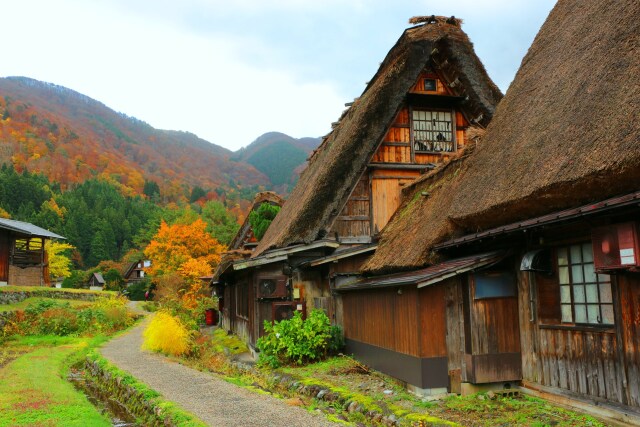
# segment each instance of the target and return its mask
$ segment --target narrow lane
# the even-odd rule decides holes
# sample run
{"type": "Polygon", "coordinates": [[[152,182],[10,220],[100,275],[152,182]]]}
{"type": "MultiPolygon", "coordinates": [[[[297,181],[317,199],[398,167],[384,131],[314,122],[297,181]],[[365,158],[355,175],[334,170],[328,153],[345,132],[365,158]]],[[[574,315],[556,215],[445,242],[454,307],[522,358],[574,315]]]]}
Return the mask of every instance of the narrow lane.
{"type": "Polygon", "coordinates": [[[207,374],[171,361],[164,357],[141,349],[143,340],[142,332],[150,320],[150,316],[127,333],[112,340],[101,349],[101,353],[111,362],[163,395],[165,399],[176,403],[210,425],[218,427],[262,426],[323,427],[336,426],[321,415],[313,414],[301,408],[287,405],[284,401],[271,396],[259,394],[227,382],[212,374],[207,374]]]}

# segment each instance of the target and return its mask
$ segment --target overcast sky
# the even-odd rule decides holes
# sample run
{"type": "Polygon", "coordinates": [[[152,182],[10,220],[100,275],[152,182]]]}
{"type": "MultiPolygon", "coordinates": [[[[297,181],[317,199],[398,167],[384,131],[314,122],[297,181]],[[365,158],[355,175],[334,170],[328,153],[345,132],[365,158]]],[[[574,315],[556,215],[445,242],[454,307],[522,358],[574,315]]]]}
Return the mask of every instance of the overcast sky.
{"type": "Polygon", "coordinates": [[[25,76],[71,88],[99,101],[116,110],[145,121],[157,128],[189,131],[211,142],[235,150],[248,144],[267,131],[280,131],[295,137],[319,136],[327,133],[346,103],[360,94],[380,63],[406,27],[409,17],[417,15],[452,15],[464,19],[463,29],[470,37],[489,74],[502,90],[506,91],[524,55],[555,1],[551,0],[250,0],[0,0],[3,36],[0,76],[25,76]]]}

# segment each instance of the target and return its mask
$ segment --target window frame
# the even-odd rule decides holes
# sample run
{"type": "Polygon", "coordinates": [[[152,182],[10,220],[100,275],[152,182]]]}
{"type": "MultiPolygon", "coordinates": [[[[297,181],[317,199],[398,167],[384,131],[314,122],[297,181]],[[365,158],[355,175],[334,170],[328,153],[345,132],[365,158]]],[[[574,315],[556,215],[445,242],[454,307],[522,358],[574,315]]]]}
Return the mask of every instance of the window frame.
{"type": "Polygon", "coordinates": [[[560,315],[558,325],[568,327],[612,328],[616,326],[615,300],[612,275],[596,273],[593,258],[592,241],[586,241],[569,243],[555,247],[553,251],[554,263],[556,268],[555,275],[558,285],[558,300],[560,315]],[[598,306],[597,322],[590,322],[589,306],[598,306]],[[596,287],[597,301],[589,301],[587,286],[596,287]],[[595,277],[595,281],[586,281],[587,272],[585,267],[592,264],[594,269],[592,273],[595,277]],[[585,321],[576,321],[576,307],[584,307],[583,314],[585,321]],[[610,307],[610,323],[604,323],[603,307],[610,307]],[[566,306],[570,307],[571,321],[565,320],[563,309],[566,306]],[[603,296],[603,285],[608,285],[608,302],[603,296]],[[574,259],[575,255],[571,248],[580,248],[579,260],[574,259]],[[585,247],[590,248],[590,260],[585,261],[585,247]],[[560,254],[562,250],[565,254],[566,263],[560,263],[560,254]],[[608,276],[608,281],[600,278],[601,276],[608,276]],[[581,279],[574,278],[574,276],[582,276],[581,279]],[[565,269],[566,273],[561,273],[561,269],[565,269]],[[565,301],[568,294],[569,302],[565,301]],[[568,287],[568,292],[562,289],[568,287]],[[566,275],[566,278],[560,277],[566,275]],[[565,296],[563,300],[563,291],[565,296]]]}
{"type": "Polygon", "coordinates": [[[10,264],[20,268],[25,268],[41,266],[44,264],[44,257],[45,239],[41,237],[15,237],[12,243],[10,264]]]}
{"type": "Polygon", "coordinates": [[[249,287],[248,282],[244,281],[236,284],[235,288],[236,316],[246,320],[248,320],[249,316],[249,287]]]}
{"type": "MultiPolygon", "coordinates": [[[[458,146],[456,134],[457,134],[456,121],[456,109],[423,107],[419,107],[409,106],[409,119],[410,141],[410,145],[412,154],[430,154],[434,155],[453,154],[457,152],[458,146]],[[417,150],[415,147],[415,135],[416,131],[414,127],[414,120],[413,115],[414,111],[437,112],[446,112],[450,113],[451,121],[451,141],[443,141],[452,144],[452,151],[417,150]]],[[[432,143],[437,141],[428,141],[432,143]]]]}

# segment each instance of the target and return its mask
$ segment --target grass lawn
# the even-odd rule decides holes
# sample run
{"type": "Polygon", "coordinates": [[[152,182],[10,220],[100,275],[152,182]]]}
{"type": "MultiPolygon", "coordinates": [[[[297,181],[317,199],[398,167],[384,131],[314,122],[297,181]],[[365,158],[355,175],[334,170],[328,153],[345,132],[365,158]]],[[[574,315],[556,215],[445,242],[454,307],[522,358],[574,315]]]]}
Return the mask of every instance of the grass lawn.
{"type": "Polygon", "coordinates": [[[68,299],[64,300],[49,298],[35,297],[31,297],[17,303],[9,304],[0,304],[0,312],[7,311],[22,310],[26,309],[28,305],[32,304],[36,304],[42,301],[61,301],[69,303],[71,307],[84,306],[88,306],[94,303],[91,301],[87,301],[68,299]]]}
{"type": "Polygon", "coordinates": [[[4,343],[4,349],[21,355],[0,369],[0,426],[112,426],[111,421],[94,407],[81,392],[77,391],[72,384],[65,380],[69,366],[84,356],[87,350],[104,341],[106,337],[82,338],[47,336],[23,337],[4,343]]]}

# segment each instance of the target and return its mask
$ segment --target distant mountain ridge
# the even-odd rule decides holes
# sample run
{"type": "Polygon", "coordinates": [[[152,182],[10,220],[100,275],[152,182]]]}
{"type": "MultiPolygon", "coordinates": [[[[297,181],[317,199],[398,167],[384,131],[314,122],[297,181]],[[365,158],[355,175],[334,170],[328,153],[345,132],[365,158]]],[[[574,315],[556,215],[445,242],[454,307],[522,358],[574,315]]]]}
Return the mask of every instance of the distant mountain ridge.
{"type": "Polygon", "coordinates": [[[191,133],[156,129],[142,121],[114,111],[98,101],[67,88],[24,77],[0,78],[0,163],[12,163],[16,169],[42,173],[65,186],[94,177],[100,177],[116,182],[133,194],[141,194],[145,180],[157,182],[163,194],[171,200],[178,200],[196,186],[212,191],[237,186],[243,187],[260,186],[267,188],[283,188],[282,171],[293,170],[303,164],[309,151],[317,146],[315,137],[297,140],[280,133],[265,134],[244,149],[236,153],[202,139],[191,133]],[[264,154],[275,151],[281,154],[277,157],[264,154]]]}
{"type": "Polygon", "coordinates": [[[280,132],[268,132],[259,137],[249,145],[235,152],[232,159],[249,163],[269,178],[276,191],[287,194],[296,182],[310,154],[321,143],[321,138],[314,138],[308,137],[296,139],[280,132]]]}

